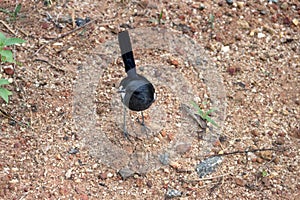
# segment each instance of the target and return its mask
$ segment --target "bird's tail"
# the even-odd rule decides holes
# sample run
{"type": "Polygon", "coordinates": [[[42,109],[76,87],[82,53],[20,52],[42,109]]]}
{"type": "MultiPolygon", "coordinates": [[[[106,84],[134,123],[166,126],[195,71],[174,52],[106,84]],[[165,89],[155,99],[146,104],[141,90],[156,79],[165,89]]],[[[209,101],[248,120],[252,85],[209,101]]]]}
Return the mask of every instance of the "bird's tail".
{"type": "Polygon", "coordinates": [[[128,31],[123,31],[118,34],[118,38],[119,44],[121,51],[122,56],[125,67],[126,74],[127,73],[131,72],[136,73],[136,67],[133,54],[132,49],[131,43],[128,31]]]}

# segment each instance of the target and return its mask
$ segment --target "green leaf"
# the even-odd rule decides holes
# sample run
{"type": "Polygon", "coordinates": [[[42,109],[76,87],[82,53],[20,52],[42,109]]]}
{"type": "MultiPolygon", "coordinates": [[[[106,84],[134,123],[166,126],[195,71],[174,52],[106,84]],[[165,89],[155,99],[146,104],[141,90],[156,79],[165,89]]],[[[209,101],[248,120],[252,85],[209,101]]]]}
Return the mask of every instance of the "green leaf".
{"type": "Polygon", "coordinates": [[[1,59],[3,62],[9,62],[14,63],[15,61],[13,59],[13,55],[11,51],[9,50],[2,50],[4,49],[0,50],[0,55],[2,56],[1,59]]]}
{"type": "Polygon", "coordinates": [[[9,81],[7,79],[0,79],[0,87],[1,85],[5,85],[9,84],[9,81]]]}
{"type": "Polygon", "coordinates": [[[191,101],[191,104],[196,108],[198,113],[202,119],[207,121],[208,122],[209,122],[214,125],[214,126],[219,127],[215,121],[209,117],[209,114],[216,110],[217,109],[211,109],[206,112],[205,112],[193,101],[191,101]]]}
{"type": "Polygon", "coordinates": [[[198,105],[199,104],[197,104],[193,101],[191,101],[191,103],[195,109],[197,109],[198,114],[202,117],[201,118],[205,119],[205,117],[204,113],[198,105]]]}
{"type": "Polygon", "coordinates": [[[16,7],[14,11],[14,16],[16,17],[17,16],[21,9],[21,4],[19,3],[16,7]]]}
{"type": "Polygon", "coordinates": [[[208,115],[209,115],[213,112],[217,110],[218,109],[213,109],[215,108],[209,110],[205,113],[208,115]]]}
{"type": "Polygon", "coordinates": [[[0,97],[4,99],[3,100],[7,103],[8,103],[8,99],[9,95],[12,95],[12,92],[4,88],[0,88],[0,97]]]}
{"type": "Polygon", "coordinates": [[[11,11],[1,8],[0,7],[0,12],[2,12],[6,14],[11,15],[11,11]]]}
{"type": "Polygon", "coordinates": [[[262,172],[262,177],[264,177],[268,176],[268,172],[264,170],[262,172]]]}
{"type": "Polygon", "coordinates": [[[212,119],[208,116],[207,115],[205,119],[212,124],[217,127],[219,127],[213,119],[212,119]]]}
{"type": "Polygon", "coordinates": [[[6,39],[5,35],[1,32],[0,33],[0,42],[5,40],[6,39]]]}
{"type": "Polygon", "coordinates": [[[3,44],[5,45],[3,46],[8,46],[16,44],[18,44],[26,42],[25,40],[18,38],[8,38],[6,39],[5,39],[3,44]]]}

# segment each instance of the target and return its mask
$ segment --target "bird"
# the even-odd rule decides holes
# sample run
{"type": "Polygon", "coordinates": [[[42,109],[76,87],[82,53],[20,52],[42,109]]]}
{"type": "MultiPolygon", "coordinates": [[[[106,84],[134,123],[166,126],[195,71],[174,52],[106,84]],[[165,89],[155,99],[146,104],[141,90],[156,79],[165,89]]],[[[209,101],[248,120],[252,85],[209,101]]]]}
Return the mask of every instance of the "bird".
{"type": "Polygon", "coordinates": [[[141,122],[138,117],[137,120],[142,126],[147,128],[145,125],[143,111],[147,109],[152,105],[156,98],[155,89],[152,83],[148,79],[141,75],[136,72],[136,66],[133,54],[132,47],[129,34],[127,30],[125,31],[119,32],[118,36],[118,40],[125,69],[127,76],[121,80],[118,91],[121,95],[121,100],[123,104],[124,108],[124,112],[123,121],[124,125],[123,129],[125,137],[129,138],[128,133],[126,127],[126,107],[133,111],[141,112],[142,120],[141,122]]]}

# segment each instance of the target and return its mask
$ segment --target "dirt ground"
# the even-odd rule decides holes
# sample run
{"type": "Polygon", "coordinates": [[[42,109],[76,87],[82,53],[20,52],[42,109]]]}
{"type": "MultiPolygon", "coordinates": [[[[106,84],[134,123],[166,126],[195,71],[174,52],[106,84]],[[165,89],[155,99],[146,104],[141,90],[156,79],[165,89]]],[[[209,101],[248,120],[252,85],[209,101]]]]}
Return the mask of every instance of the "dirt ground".
{"type": "MultiPolygon", "coordinates": [[[[14,66],[14,74],[9,73],[2,68],[9,63],[1,63],[1,76],[5,78],[13,78],[14,82],[6,87],[13,92],[8,105],[1,99],[0,118],[0,199],[163,199],[167,198],[184,199],[299,199],[300,193],[300,44],[300,2],[296,0],[286,1],[235,1],[231,4],[224,0],[210,1],[198,0],[172,1],[119,1],[33,0],[14,1],[0,0],[0,8],[12,11],[18,2],[23,6],[15,19],[0,11],[0,31],[8,37],[18,37],[24,39],[27,43],[13,47],[15,58],[20,64],[14,66]],[[188,159],[188,164],[179,160],[160,167],[154,170],[148,169],[146,173],[136,173],[124,180],[116,168],[108,165],[100,155],[93,154],[85,142],[89,137],[83,133],[74,118],[74,108],[86,106],[83,104],[74,105],[75,94],[82,66],[89,75],[89,64],[97,67],[97,56],[104,56],[110,52],[96,52],[102,46],[116,40],[119,30],[145,29],[150,27],[166,29],[177,34],[186,35],[204,49],[210,61],[215,67],[216,73],[222,77],[226,95],[226,116],[219,140],[215,141],[208,155],[221,154],[223,161],[213,173],[201,178],[196,174],[195,165],[203,160],[193,149],[202,149],[195,144],[183,152],[182,158],[188,159]],[[81,18],[80,24],[75,24],[75,18],[81,18]]],[[[89,121],[107,133],[108,140],[128,153],[132,153],[138,148],[147,148],[150,152],[156,150],[155,142],[162,145],[173,142],[180,125],[175,126],[177,118],[168,121],[174,113],[172,109],[178,108],[177,100],[171,89],[158,84],[156,89],[161,98],[157,100],[156,105],[168,110],[165,117],[169,129],[160,129],[152,139],[136,139],[134,148],[124,137],[121,130],[114,126],[114,119],[107,114],[112,95],[117,94],[114,90],[124,75],[121,59],[119,55],[105,70],[105,74],[98,82],[96,93],[87,89],[84,98],[89,99],[95,97],[95,103],[98,122],[89,121]]],[[[184,74],[194,84],[193,88],[199,92],[199,104],[205,99],[213,98],[207,89],[207,85],[201,79],[196,87],[194,71],[185,68],[185,60],[163,51],[151,52],[142,49],[134,53],[140,62],[155,63],[164,63],[166,67],[184,74]]],[[[146,113],[146,120],[152,120],[152,113],[146,113]]],[[[154,44],[159,44],[154,35],[154,44]]],[[[202,105],[205,110],[210,106],[202,105]]]]}

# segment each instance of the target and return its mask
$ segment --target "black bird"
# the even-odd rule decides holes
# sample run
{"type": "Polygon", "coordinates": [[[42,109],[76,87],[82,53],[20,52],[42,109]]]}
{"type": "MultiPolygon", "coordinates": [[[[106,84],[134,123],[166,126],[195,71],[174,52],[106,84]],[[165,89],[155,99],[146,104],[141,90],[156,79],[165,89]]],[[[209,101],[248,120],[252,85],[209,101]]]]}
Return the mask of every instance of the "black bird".
{"type": "Polygon", "coordinates": [[[151,82],[147,80],[143,75],[137,74],[136,69],[131,43],[128,31],[123,31],[118,34],[118,39],[123,61],[125,66],[125,70],[128,76],[121,81],[119,89],[119,93],[121,93],[121,99],[124,105],[124,133],[127,138],[128,136],[126,125],[126,107],[133,111],[141,111],[142,119],[141,125],[145,127],[144,120],[143,111],[149,108],[155,100],[155,91],[154,87],[151,82]]]}

